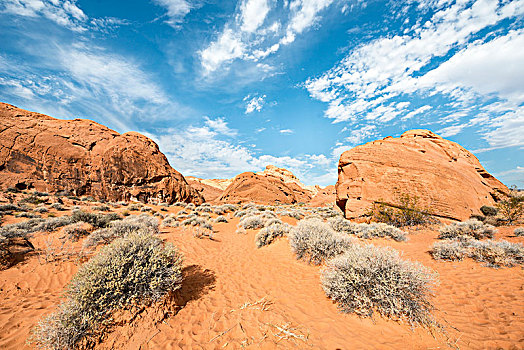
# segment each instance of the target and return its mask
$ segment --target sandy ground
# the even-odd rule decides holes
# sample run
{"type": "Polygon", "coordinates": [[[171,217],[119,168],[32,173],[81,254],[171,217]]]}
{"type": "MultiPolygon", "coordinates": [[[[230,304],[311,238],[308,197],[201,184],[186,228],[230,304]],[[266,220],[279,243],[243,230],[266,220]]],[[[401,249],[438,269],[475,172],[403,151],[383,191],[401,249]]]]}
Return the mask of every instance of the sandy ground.
{"type": "MultiPolygon", "coordinates": [[[[228,349],[251,348],[256,349],[291,348],[308,349],[444,349],[453,347],[463,349],[524,349],[524,270],[520,267],[493,269],[469,259],[461,262],[434,261],[427,252],[437,236],[436,230],[413,231],[407,243],[381,239],[370,241],[378,245],[388,245],[403,252],[405,258],[418,261],[438,272],[440,281],[433,299],[436,319],[445,326],[445,333],[432,334],[426,329],[412,329],[407,325],[380,318],[368,319],[341,313],[325,295],[320,284],[320,267],[311,266],[294,258],[285,237],[269,246],[257,249],[254,243],[255,230],[249,230],[245,236],[235,233],[238,218],[232,218],[229,223],[214,224],[215,232],[214,240],[194,238],[191,231],[180,228],[162,228],[161,238],[178,246],[185,256],[184,285],[171,300],[144,311],[134,320],[117,325],[97,349],[228,349]]],[[[61,293],[82,262],[74,256],[51,261],[50,247],[60,248],[55,251],[78,251],[81,243],[63,246],[59,244],[59,233],[36,234],[32,240],[38,251],[9,269],[0,272],[0,349],[30,349],[26,342],[31,329],[41,317],[52,312],[61,300],[61,293]]],[[[495,238],[524,243],[523,237],[512,237],[513,228],[501,228],[495,238]]],[[[294,224],[296,220],[285,218],[288,223],[294,224]]],[[[171,213],[179,210],[169,207],[171,213]]]]}

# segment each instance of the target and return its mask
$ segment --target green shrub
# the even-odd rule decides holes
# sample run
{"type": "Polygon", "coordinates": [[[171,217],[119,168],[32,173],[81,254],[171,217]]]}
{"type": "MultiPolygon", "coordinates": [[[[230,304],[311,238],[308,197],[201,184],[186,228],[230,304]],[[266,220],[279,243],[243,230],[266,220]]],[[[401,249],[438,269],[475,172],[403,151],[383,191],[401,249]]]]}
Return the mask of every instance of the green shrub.
{"type": "Polygon", "coordinates": [[[482,223],[482,222],[475,219],[470,219],[470,220],[463,222],[454,223],[443,227],[439,230],[440,233],[438,239],[446,239],[461,238],[466,239],[470,237],[475,239],[492,238],[497,229],[491,225],[482,223]]]}
{"type": "Polygon", "coordinates": [[[293,228],[289,234],[290,247],[298,259],[303,259],[315,265],[321,264],[325,260],[335,256],[344,252],[354,242],[347,236],[333,231],[329,225],[320,220],[313,219],[309,220],[302,220],[293,228]]]}
{"type": "Polygon", "coordinates": [[[161,240],[149,234],[132,234],[117,240],[105,247],[95,256],[80,268],[68,286],[66,292],[66,300],[55,313],[41,321],[33,333],[32,341],[41,347],[54,349],[73,348],[77,347],[83,339],[101,332],[115,310],[126,308],[158,300],[168,293],[179,288],[182,280],[182,256],[172,245],[163,245],[161,240]]]}
{"type": "Polygon", "coordinates": [[[369,213],[374,221],[385,223],[397,227],[424,225],[433,222],[429,209],[421,208],[418,203],[418,197],[405,193],[399,195],[396,199],[396,204],[390,205],[382,202],[374,203],[369,213]]]}
{"type": "Polygon", "coordinates": [[[512,187],[509,194],[507,198],[502,200],[497,203],[497,207],[500,215],[508,224],[512,224],[517,221],[523,216],[524,212],[524,195],[519,192],[516,187],[512,187]]]}
{"type": "Polygon", "coordinates": [[[431,326],[434,322],[431,313],[433,307],[428,299],[433,287],[437,282],[436,274],[418,263],[402,260],[398,251],[387,248],[379,248],[372,245],[363,246],[355,244],[347,248],[345,253],[328,261],[326,268],[322,271],[321,280],[322,286],[328,297],[335,301],[342,311],[363,316],[372,316],[375,311],[386,317],[398,320],[406,320],[413,325],[431,326]]]}

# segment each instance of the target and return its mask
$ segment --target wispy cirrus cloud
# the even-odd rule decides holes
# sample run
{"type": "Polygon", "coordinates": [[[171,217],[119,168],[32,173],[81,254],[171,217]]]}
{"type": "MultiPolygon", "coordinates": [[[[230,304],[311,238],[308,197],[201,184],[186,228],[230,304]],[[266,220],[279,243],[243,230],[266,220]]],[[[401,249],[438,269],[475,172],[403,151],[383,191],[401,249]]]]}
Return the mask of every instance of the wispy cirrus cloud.
{"type": "Polygon", "coordinates": [[[202,66],[205,74],[211,74],[219,68],[236,60],[252,61],[256,62],[278,51],[282,46],[287,45],[295,41],[296,36],[304,32],[315,25],[319,20],[321,12],[332,4],[335,0],[294,0],[285,2],[281,8],[277,2],[268,0],[243,0],[238,7],[237,11],[232,20],[226,23],[222,31],[216,33],[216,39],[212,41],[203,49],[199,52],[202,66]],[[271,16],[272,12],[277,15],[271,16]]]}
{"type": "Polygon", "coordinates": [[[192,10],[193,6],[189,1],[183,0],[152,0],[155,4],[162,7],[166,9],[166,15],[169,19],[164,22],[175,28],[179,28],[180,24],[185,16],[192,10]]]}

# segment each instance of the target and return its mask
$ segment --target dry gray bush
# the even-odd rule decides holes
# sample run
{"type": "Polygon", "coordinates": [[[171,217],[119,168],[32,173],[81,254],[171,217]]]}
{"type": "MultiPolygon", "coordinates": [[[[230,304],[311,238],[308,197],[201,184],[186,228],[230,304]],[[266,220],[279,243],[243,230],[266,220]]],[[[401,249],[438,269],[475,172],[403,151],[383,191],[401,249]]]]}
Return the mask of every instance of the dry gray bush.
{"type": "Polygon", "coordinates": [[[446,240],[434,243],[430,251],[433,257],[438,260],[449,260],[453,261],[458,260],[462,260],[463,258],[468,256],[467,251],[462,242],[457,240],[446,240]]]}
{"type": "Polygon", "coordinates": [[[55,349],[74,348],[86,337],[97,334],[109,320],[111,313],[116,310],[158,300],[169,292],[180,288],[182,277],[182,266],[183,258],[176,248],[170,245],[163,245],[162,241],[150,234],[139,234],[135,233],[116,240],[104,248],[88,262],[82,266],[67,287],[66,300],[55,313],[42,320],[34,331],[31,339],[38,347],[55,349]]]}
{"type": "Polygon", "coordinates": [[[216,217],[215,220],[216,223],[226,223],[228,222],[227,218],[222,215],[220,215],[216,217]]]}
{"type": "Polygon", "coordinates": [[[163,220],[161,224],[161,226],[166,227],[176,227],[180,226],[180,224],[177,220],[176,216],[173,214],[168,214],[163,220]]]}
{"type": "Polygon", "coordinates": [[[291,230],[291,226],[287,224],[284,224],[279,220],[263,228],[256,234],[255,239],[255,243],[258,249],[263,246],[271,244],[276,238],[284,236],[288,234],[291,230]]]}
{"type": "Polygon", "coordinates": [[[252,215],[248,216],[243,216],[238,225],[239,226],[243,227],[245,229],[259,229],[263,227],[266,220],[265,218],[264,218],[260,215],[252,215]]]}
{"type": "Polygon", "coordinates": [[[288,235],[292,251],[296,254],[297,259],[304,259],[310,263],[318,265],[325,260],[340,254],[344,252],[347,248],[353,244],[353,240],[349,236],[335,232],[328,224],[320,220],[313,219],[309,220],[302,220],[294,227],[288,235]]]}
{"type": "Polygon", "coordinates": [[[464,222],[455,223],[445,226],[440,229],[439,239],[450,239],[457,238],[466,239],[470,237],[475,239],[492,238],[496,230],[494,226],[487,224],[482,223],[482,222],[475,219],[471,219],[464,222]]]}
{"type": "Polygon", "coordinates": [[[437,274],[418,263],[402,260],[398,251],[388,248],[381,248],[370,245],[353,244],[344,253],[328,261],[321,277],[322,286],[328,297],[335,301],[342,311],[363,316],[372,316],[375,311],[386,317],[397,320],[405,320],[414,325],[431,326],[435,324],[430,312],[434,309],[429,300],[429,296],[433,293],[433,287],[437,282],[437,274]]]}
{"type": "Polygon", "coordinates": [[[524,227],[519,227],[521,228],[515,228],[514,233],[514,235],[518,237],[523,236],[524,236],[524,227]]]}
{"type": "Polygon", "coordinates": [[[159,228],[158,220],[146,214],[142,214],[140,215],[131,215],[119,221],[114,221],[106,228],[99,229],[92,232],[83,242],[84,247],[92,247],[101,244],[105,244],[110,242],[117,238],[124,237],[132,233],[145,234],[158,234],[159,228]]]}
{"type": "Polygon", "coordinates": [[[360,224],[351,222],[341,217],[335,217],[327,220],[330,225],[336,232],[354,235],[365,239],[386,237],[394,239],[396,241],[406,241],[407,239],[405,232],[394,226],[383,223],[374,223],[368,224],[362,223],[360,224]]]}
{"type": "Polygon", "coordinates": [[[89,235],[90,231],[92,228],[92,226],[84,222],[75,222],[77,223],[70,224],[66,226],[64,226],[63,231],[64,236],[68,239],[76,241],[82,237],[89,235]]]}
{"type": "Polygon", "coordinates": [[[502,240],[497,241],[493,240],[481,241],[470,238],[468,239],[460,238],[449,240],[434,243],[430,252],[435,259],[450,260],[461,260],[465,257],[469,257],[477,261],[487,263],[488,266],[497,267],[505,266],[510,267],[520,264],[524,264],[524,246],[519,243],[514,243],[502,240]]]}

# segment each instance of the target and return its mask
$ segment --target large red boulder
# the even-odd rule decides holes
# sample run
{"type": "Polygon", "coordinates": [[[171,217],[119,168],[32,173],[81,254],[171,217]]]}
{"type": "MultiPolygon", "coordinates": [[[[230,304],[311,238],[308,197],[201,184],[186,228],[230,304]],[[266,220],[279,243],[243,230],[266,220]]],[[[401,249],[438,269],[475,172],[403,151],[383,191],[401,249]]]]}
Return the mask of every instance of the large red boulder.
{"type": "Polygon", "coordinates": [[[336,185],[336,196],[337,204],[344,213],[347,218],[356,218],[366,215],[374,203],[380,202],[397,206],[399,197],[406,194],[412,197],[417,197],[421,208],[429,208],[430,212],[436,216],[458,220],[464,220],[475,214],[480,214],[479,208],[483,205],[492,205],[508,192],[508,188],[485,170],[475,156],[457,143],[445,139],[427,130],[412,130],[404,133],[398,138],[388,137],[356,147],[343,153],[340,158],[338,168],[338,181],[336,185]]]}
{"type": "Polygon", "coordinates": [[[155,142],[141,134],[133,132],[121,134],[95,122],[83,119],[61,120],[37,113],[27,111],[4,103],[0,103],[0,188],[15,186],[21,188],[33,188],[40,191],[51,192],[66,191],[75,195],[90,195],[96,198],[115,201],[134,199],[145,201],[153,199],[168,202],[180,201],[200,203],[204,200],[196,191],[189,186],[183,176],[171,167],[167,159],[155,142]]]}

